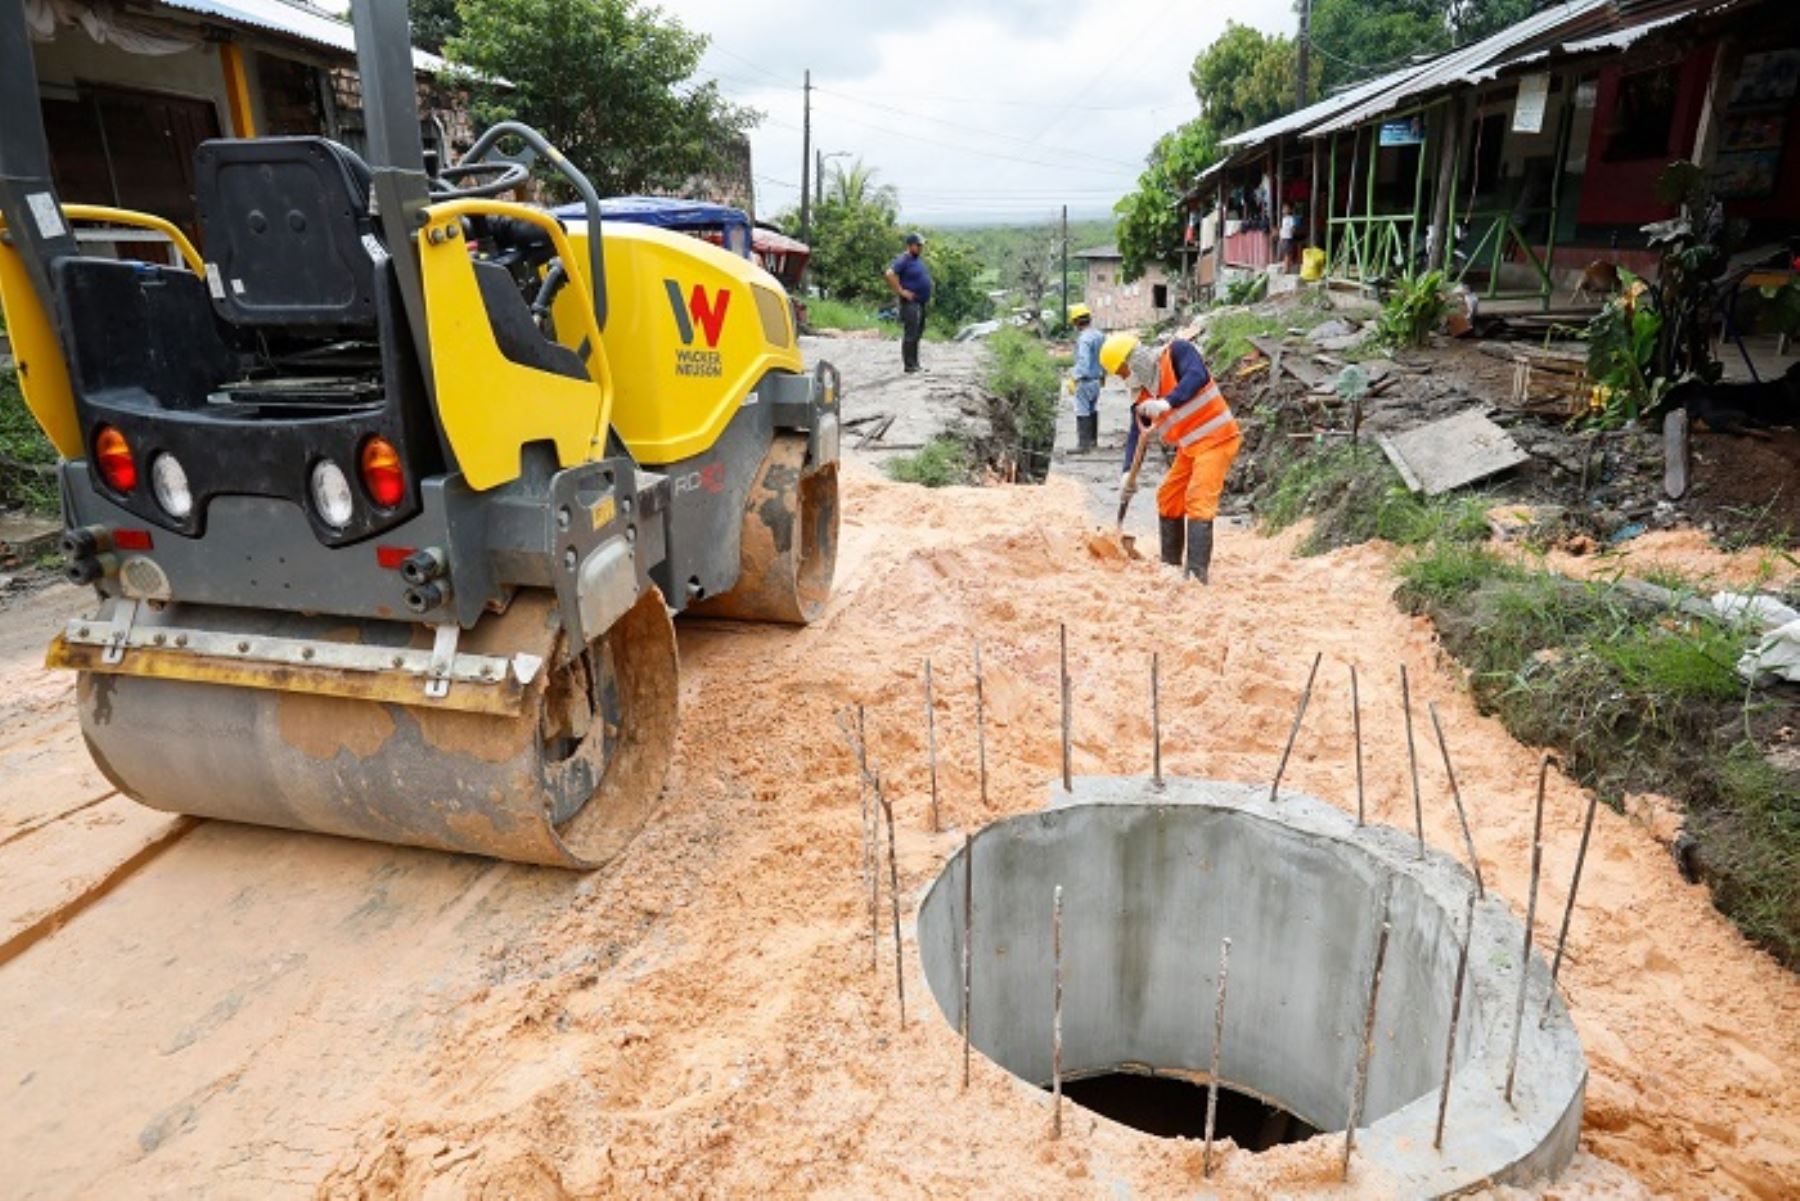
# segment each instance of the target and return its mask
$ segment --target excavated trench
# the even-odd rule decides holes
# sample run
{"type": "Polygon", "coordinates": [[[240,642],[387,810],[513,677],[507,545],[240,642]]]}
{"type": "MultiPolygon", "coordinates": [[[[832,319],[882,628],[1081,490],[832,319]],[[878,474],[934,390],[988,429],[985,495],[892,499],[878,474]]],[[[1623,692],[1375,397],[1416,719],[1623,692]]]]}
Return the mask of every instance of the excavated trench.
{"type": "MultiPolygon", "coordinates": [[[[1221,939],[1232,940],[1220,1064],[1219,1134],[1248,1152],[1346,1128],[1383,912],[1389,933],[1356,1148],[1357,1168],[1406,1195],[1445,1195],[1484,1181],[1524,1183],[1556,1175],[1576,1150],[1587,1074],[1580,1044],[1540,955],[1531,954],[1513,1100],[1503,1097],[1521,968],[1523,924],[1491,894],[1475,906],[1442,1151],[1432,1149],[1456,974],[1472,880],[1457,862],[1388,827],[1363,827],[1325,802],[1290,792],[1271,804],[1263,787],[1171,779],[1160,792],[1143,779],[1079,778],[1072,797],[1057,791],[1050,808],[989,825],[973,839],[969,1016],[972,1047],[1030,1085],[1047,1088],[1052,1078],[1052,913],[1055,888],[1063,888],[1063,1077],[1068,1100],[1152,1135],[1198,1137],[1211,1058],[1221,939]]],[[[918,915],[919,941],[927,983],[950,1025],[961,1024],[966,856],[957,853],[928,891],[918,915]]]]}

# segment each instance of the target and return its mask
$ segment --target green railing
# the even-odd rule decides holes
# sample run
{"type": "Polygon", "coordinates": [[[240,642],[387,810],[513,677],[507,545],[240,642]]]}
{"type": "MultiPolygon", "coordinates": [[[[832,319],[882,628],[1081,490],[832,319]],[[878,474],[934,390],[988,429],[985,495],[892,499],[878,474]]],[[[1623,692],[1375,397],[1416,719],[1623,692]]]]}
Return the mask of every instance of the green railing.
{"type": "Polygon", "coordinates": [[[1331,256],[1328,260],[1328,274],[1334,279],[1366,285],[1409,274],[1416,255],[1415,240],[1419,235],[1419,221],[1412,213],[1330,218],[1328,222],[1331,256]]]}
{"type": "MultiPolygon", "coordinates": [[[[1453,270],[1452,279],[1462,283],[1471,269],[1485,265],[1489,283],[1483,295],[1490,299],[1538,297],[1547,306],[1554,291],[1554,282],[1548,266],[1554,254],[1557,209],[1553,206],[1516,212],[1510,210],[1468,214],[1465,218],[1473,231],[1480,230],[1464,262],[1453,270]],[[1501,291],[1502,270],[1511,247],[1516,247],[1537,276],[1538,287],[1501,291]],[[1521,219],[1528,223],[1534,217],[1547,217],[1547,233],[1541,255],[1521,227],[1521,219]]],[[[1447,263],[1455,263],[1458,246],[1452,223],[1447,263]]]]}

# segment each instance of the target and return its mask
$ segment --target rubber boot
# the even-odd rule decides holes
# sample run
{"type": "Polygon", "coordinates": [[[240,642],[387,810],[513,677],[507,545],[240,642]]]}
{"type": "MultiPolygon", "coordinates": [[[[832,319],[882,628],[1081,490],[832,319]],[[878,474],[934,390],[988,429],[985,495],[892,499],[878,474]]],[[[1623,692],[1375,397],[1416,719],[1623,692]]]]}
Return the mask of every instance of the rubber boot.
{"type": "Polygon", "coordinates": [[[1180,567],[1182,563],[1183,541],[1183,522],[1181,518],[1159,517],[1161,562],[1171,566],[1180,567]]]}
{"type": "Polygon", "coordinates": [[[1203,584],[1208,583],[1208,575],[1213,546],[1213,522],[1209,520],[1188,520],[1186,524],[1186,544],[1187,552],[1186,575],[1197,579],[1203,584]]]}
{"type": "Polygon", "coordinates": [[[1076,449],[1078,453],[1085,453],[1094,451],[1097,447],[1097,437],[1098,413],[1084,416],[1077,415],[1078,445],[1076,449]]]}

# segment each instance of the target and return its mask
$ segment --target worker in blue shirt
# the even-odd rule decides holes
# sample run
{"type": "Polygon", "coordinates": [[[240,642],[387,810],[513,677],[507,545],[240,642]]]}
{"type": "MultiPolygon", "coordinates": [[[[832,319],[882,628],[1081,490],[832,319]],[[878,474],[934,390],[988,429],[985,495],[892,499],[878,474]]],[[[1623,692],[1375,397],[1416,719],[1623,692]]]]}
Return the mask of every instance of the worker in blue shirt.
{"type": "Polygon", "coordinates": [[[902,349],[903,367],[906,374],[921,371],[918,350],[924,324],[924,312],[932,291],[932,280],[922,257],[924,241],[921,235],[915,232],[906,235],[904,252],[895,259],[886,272],[886,280],[900,301],[899,308],[902,326],[902,349]]]}
{"type": "Polygon", "coordinates": [[[1101,331],[1093,327],[1091,311],[1086,304],[1075,304],[1069,308],[1069,317],[1077,333],[1072,371],[1077,434],[1076,454],[1096,450],[1098,423],[1097,403],[1106,372],[1100,364],[1099,355],[1104,336],[1101,331]]]}

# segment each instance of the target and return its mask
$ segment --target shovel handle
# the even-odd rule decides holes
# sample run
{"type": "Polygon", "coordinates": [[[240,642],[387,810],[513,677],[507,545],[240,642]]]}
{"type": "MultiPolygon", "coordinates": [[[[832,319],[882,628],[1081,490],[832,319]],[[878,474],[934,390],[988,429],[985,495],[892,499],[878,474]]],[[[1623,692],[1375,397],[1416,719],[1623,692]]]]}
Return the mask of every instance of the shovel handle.
{"type": "MultiPolygon", "coordinates": [[[[1129,470],[1120,490],[1120,499],[1116,527],[1121,529],[1131,498],[1135,495],[1139,473],[1144,460],[1148,444],[1151,439],[1151,427],[1143,421],[1139,421],[1138,438],[1129,470]]],[[[1133,419],[1137,421],[1135,408],[1133,409],[1133,419]]]]}

